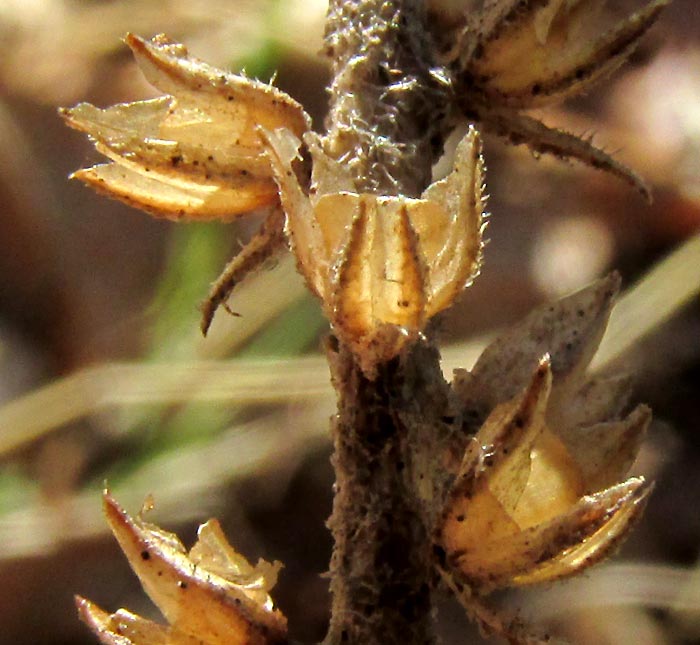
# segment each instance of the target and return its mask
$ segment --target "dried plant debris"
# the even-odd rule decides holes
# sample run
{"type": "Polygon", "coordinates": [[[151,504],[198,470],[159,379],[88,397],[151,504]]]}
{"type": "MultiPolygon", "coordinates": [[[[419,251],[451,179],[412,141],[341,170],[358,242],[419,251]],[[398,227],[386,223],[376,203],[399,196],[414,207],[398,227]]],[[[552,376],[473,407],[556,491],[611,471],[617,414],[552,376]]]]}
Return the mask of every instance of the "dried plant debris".
{"type": "Polygon", "coordinates": [[[138,519],[131,518],[106,491],[104,497],[104,511],[111,528],[132,568],[139,578],[145,591],[162,612],[170,625],[165,626],[139,617],[123,609],[111,615],[84,598],[76,598],[81,617],[105,645],[264,645],[287,643],[287,626],[285,617],[274,607],[268,591],[275,585],[280,565],[260,561],[254,568],[228,544],[217,521],[212,520],[200,526],[196,543],[188,553],[176,536],[138,519]]]}
{"type": "MultiPolygon", "coordinates": [[[[147,41],[128,34],[127,41],[148,80],[168,96],[102,109],[86,104],[61,111],[69,125],[87,133],[110,162],[79,171],[74,175],[92,186],[158,216],[176,218],[233,218],[263,207],[272,209],[261,231],[225,269],[203,306],[202,330],[206,332],[218,307],[224,305],[234,287],[284,245],[285,236],[312,291],[319,297],[337,336],[352,349],[366,374],[372,377],[378,364],[392,358],[422,333],[429,319],[449,306],[479,272],[485,204],[483,166],[478,133],[472,127],[458,148],[451,176],[427,187],[419,199],[359,192],[346,164],[327,155],[327,142],[310,132],[310,119],[298,103],[272,86],[218,70],[189,56],[185,47],[161,35],[147,41]],[[306,168],[303,159],[312,161],[311,185],[299,177],[306,168]]],[[[624,178],[648,196],[648,189],[636,175],[587,141],[550,129],[519,111],[579,90],[624,61],[666,2],[657,0],[600,38],[592,38],[585,28],[597,3],[530,1],[488,3],[477,26],[463,32],[450,59],[464,113],[516,143],[526,142],[538,151],[579,158],[624,178]]]]}
{"type": "Polygon", "coordinates": [[[88,134],[100,152],[112,161],[79,171],[74,176],[99,190],[158,216],[172,218],[230,218],[277,202],[277,192],[257,131],[259,124],[269,128],[286,127],[300,136],[309,126],[308,117],[301,107],[284,93],[267,84],[218,70],[189,56],[185,47],[161,35],[149,41],[128,34],[126,40],[148,82],[169,96],[100,109],[85,103],[61,112],[69,125],[88,134]]]}
{"type": "MultiPolygon", "coordinates": [[[[622,415],[625,397],[619,396],[625,379],[587,376],[585,372],[605,328],[619,280],[614,274],[569,297],[535,311],[485,350],[471,372],[457,371],[452,387],[461,403],[463,419],[476,418],[489,411],[485,421],[469,441],[458,472],[452,484],[435,535],[438,568],[470,612],[492,630],[508,633],[507,624],[485,606],[483,598],[496,589],[551,581],[572,575],[603,559],[615,549],[641,513],[651,488],[639,477],[622,482],[633,462],[651,417],[649,409],[641,405],[626,416],[622,415]]],[[[517,640],[527,640],[526,636],[507,634],[517,640]]]]}
{"type": "Polygon", "coordinates": [[[271,255],[284,246],[278,191],[258,128],[285,129],[299,137],[310,128],[310,117],[290,96],[270,85],[214,68],[188,55],[187,48],[161,34],[148,41],[128,33],[126,40],[147,80],[167,96],[100,109],[86,103],[59,111],[70,126],[89,135],[98,150],[111,161],[78,171],[72,175],[97,190],[158,217],[180,220],[218,219],[227,220],[267,207],[270,212],[258,235],[224,270],[203,306],[202,331],[206,333],[217,308],[224,303],[234,287],[271,255]]]}
{"type": "MultiPolygon", "coordinates": [[[[626,181],[648,198],[648,189],[639,177],[587,140],[545,126],[521,114],[521,110],[544,106],[585,90],[593,83],[611,73],[626,61],[669,0],[654,0],[601,35],[596,28],[598,15],[604,2],[583,0],[490,0],[476,19],[463,19],[461,25],[452,15],[446,19],[452,36],[447,41],[445,61],[452,69],[457,82],[457,90],[464,113],[490,130],[516,144],[525,143],[537,152],[550,153],[563,158],[575,158],[594,167],[609,171],[626,181]]],[[[437,24],[445,26],[437,13],[437,24]]]]}
{"type": "Polygon", "coordinates": [[[429,186],[418,199],[353,192],[353,180],[344,166],[327,156],[316,137],[310,133],[304,138],[313,158],[312,184],[307,196],[291,168],[301,143],[288,131],[267,132],[266,137],[272,153],[272,163],[287,218],[287,235],[300,269],[312,291],[320,297],[335,332],[355,353],[364,371],[371,375],[378,363],[391,359],[411,340],[417,338],[431,317],[448,307],[477,274],[480,266],[485,205],[483,167],[480,138],[472,127],[457,148],[453,171],[448,177],[429,186]]]}
{"type": "Polygon", "coordinates": [[[280,198],[286,215],[286,234],[309,285],[320,298],[337,333],[355,352],[368,375],[378,363],[394,357],[409,339],[418,337],[430,317],[450,306],[459,293],[473,280],[479,269],[485,200],[480,138],[472,128],[459,146],[452,175],[427,187],[420,199],[353,193],[354,180],[342,165],[326,155],[310,128],[309,116],[289,97],[271,86],[217,70],[188,56],[186,48],[160,35],[148,42],[130,34],[126,39],[148,81],[170,96],[100,109],[86,103],[61,112],[71,126],[87,133],[111,162],[76,172],[75,176],[97,189],[158,216],[180,219],[231,218],[265,206],[273,208],[259,235],[227,267],[203,307],[202,329],[206,332],[217,307],[225,302],[233,287],[282,245],[280,198]],[[314,162],[310,194],[300,185],[294,166],[304,134],[314,162]]]}
{"type": "MultiPolygon", "coordinates": [[[[295,101],[272,86],[217,70],[189,56],[185,48],[161,35],[148,41],[129,35],[126,40],[148,80],[167,96],[103,109],[84,104],[61,112],[71,126],[87,133],[110,162],[75,173],[93,187],[163,218],[234,218],[263,207],[269,211],[261,230],[224,271],[204,307],[203,330],[237,283],[286,242],[311,291],[318,296],[336,335],[370,384],[384,364],[420,339],[430,319],[450,306],[480,270],[485,213],[484,172],[479,133],[472,126],[457,147],[452,173],[428,186],[418,198],[369,193],[343,160],[329,154],[332,144],[310,131],[310,118],[295,101]]],[[[620,279],[614,274],[580,292],[537,310],[486,349],[471,371],[457,371],[452,386],[451,421],[421,431],[433,439],[417,444],[411,468],[427,464],[431,483],[410,492],[432,507],[424,514],[438,572],[483,627],[520,643],[532,640],[524,627],[492,610],[486,597],[494,590],[555,580],[579,572],[612,552],[639,515],[651,489],[640,477],[622,481],[635,458],[651,414],[643,405],[626,414],[625,379],[588,376],[586,371],[605,329],[620,279]]],[[[580,91],[624,62],[667,1],[656,0],[600,37],[590,27],[593,14],[603,3],[578,0],[494,0],[487,3],[476,24],[462,28],[454,17],[445,39],[453,41],[443,60],[455,79],[455,95],[465,115],[515,142],[609,170],[648,194],[645,186],[633,173],[587,141],[547,128],[521,112],[580,91]]],[[[113,531],[145,589],[169,622],[165,627],[123,611],[111,615],[79,598],[80,613],[104,643],[121,645],[172,644],[267,644],[287,642],[287,623],[268,597],[277,569],[264,562],[253,568],[228,545],[215,521],[202,525],[197,543],[188,553],[175,536],[127,515],[107,493],[104,508],[113,531]]],[[[441,380],[441,395],[448,399],[447,385],[441,380]]]]}

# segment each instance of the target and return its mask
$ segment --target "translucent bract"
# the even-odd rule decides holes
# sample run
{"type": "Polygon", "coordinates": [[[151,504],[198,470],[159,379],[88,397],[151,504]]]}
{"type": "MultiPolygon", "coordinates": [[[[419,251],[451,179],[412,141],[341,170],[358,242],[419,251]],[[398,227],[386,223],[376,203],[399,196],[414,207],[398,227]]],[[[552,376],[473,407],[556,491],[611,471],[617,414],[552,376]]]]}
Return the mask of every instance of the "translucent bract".
{"type": "Polygon", "coordinates": [[[468,608],[496,589],[551,581],[575,574],[605,557],[617,547],[643,509],[651,488],[641,477],[622,481],[635,459],[652,414],[643,404],[625,415],[626,398],[621,377],[596,377],[584,372],[602,337],[620,280],[615,274],[580,292],[539,309],[495,341],[484,352],[471,371],[458,370],[453,385],[464,415],[488,413],[486,420],[470,441],[450,490],[436,532],[436,543],[442,556],[437,566],[468,608]]]}
{"type": "Polygon", "coordinates": [[[395,357],[407,342],[421,333],[430,318],[450,305],[477,274],[480,266],[485,205],[483,168],[480,139],[475,129],[471,128],[456,149],[453,171],[446,178],[430,185],[418,199],[358,193],[352,190],[353,180],[339,163],[326,156],[315,137],[310,134],[305,138],[313,159],[313,176],[308,196],[300,185],[291,165],[297,157],[300,143],[289,131],[267,132],[266,137],[271,149],[272,162],[287,220],[286,228],[288,239],[311,290],[321,298],[326,313],[338,337],[352,348],[365,372],[372,375],[377,364],[395,357]]]}
{"type": "Polygon", "coordinates": [[[128,515],[109,494],[104,494],[104,511],[111,528],[130,564],[145,590],[167,620],[168,626],[144,619],[123,609],[111,615],[84,598],[76,598],[80,615],[106,645],[269,645],[286,642],[287,625],[284,616],[275,609],[268,592],[275,584],[280,565],[261,561],[254,568],[228,544],[217,521],[211,520],[200,527],[196,543],[188,553],[176,536],[128,515]]]}
{"type": "Polygon", "coordinates": [[[126,40],[147,80],[169,96],[99,109],[86,103],[61,111],[69,126],[85,132],[93,139],[98,150],[112,161],[75,172],[74,176],[98,190],[157,216],[172,218],[231,218],[278,202],[277,191],[257,130],[258,126],[273,128],[284,127],[300,136],[311,124],[300,104],[270,85],[219,70],[189,56],[185,47],[160,35],[149,41],[128,34],[126,40]]]}

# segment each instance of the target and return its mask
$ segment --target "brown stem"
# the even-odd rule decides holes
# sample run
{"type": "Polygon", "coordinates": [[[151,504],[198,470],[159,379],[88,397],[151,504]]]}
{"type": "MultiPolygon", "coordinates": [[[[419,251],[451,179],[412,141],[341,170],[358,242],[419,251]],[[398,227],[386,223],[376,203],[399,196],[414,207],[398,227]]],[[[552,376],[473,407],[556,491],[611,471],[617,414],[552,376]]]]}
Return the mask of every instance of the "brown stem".
{"type": "Polygon", "coordinates": [[[435,155],[441,151],[451,86],[447,72],[433,62],[433,43],[429,39],[422,0],[331,0],[326,24],[326,54],[332,58],[334,79],[331,88],[330,109],[327,122],[328,134],[324,143],[327,153],[346,162],[353,172],[358,190],[390,195],[418,196],[430,180],[431,165],[435,155]]]}
{"type": "Polygon", "coordinates": [[[451,395],[440,368],[438,351],[422,343],[415,346],[402,357],[382,366],[375,380],[367,380],[348,350],[337,346],[333,338],[329,354],[333,383],[338,396],[338,410],[334,430],[336,485],[333,513],[329,522],[335,541],[331,567],[333,602],[331,624],[325,645],[421,645],[434,643],[431,618],[433,581],[435,577],[432,540],[436,497],[444,496],[446,479],[439,474],[445,472],[455,425],[450,415],[451,395]]]}
{"type": "Polygon", "coordinates": [[[336,541],[331,566],[333,602],[332,621],[326,644],[427,644],[433,642],[429,618],[431,607],[430,592],[431,560],[428,531],[407,474],[411,458],[408,435],[396,407],[400,397],[402,367],[397,359],[381,367],[376,380],[368,381],[348,351],[338,348],[329,352],[334,384],[338,394],[338,414],[334,429],[336,485],[333,513],[329,525],[336,541]]]}
{"type": "MultiPolygon", "coordinates": [[[[439,369],[438,353],[415,346],[399,358],[380,366],[375,380],[366,378],[348,348],[336,345],[328,354],[338,401],[338,413],[334,427],[336,492],[330,525],[336,543],[331,564],[332,619],[325,645],[426,645],[434,642],[431,620],[431,525],[416,485],[413,446],[415,435],[411,419],[425,417],[422,412],[411,414],[412,407],[421,407],[416,375],[429,374],[434,384],[435,401],[430,410],[444,409],[449,397],[439,369]]],[[[418,196],[430,181],[432,163],[442,147],[450,86],[446,74],[434,64],[421,0],[330,0],[325,45],[333,63],[334,76],[324,149],[352,170],[357,191],[387,195],[418,196]]]]}

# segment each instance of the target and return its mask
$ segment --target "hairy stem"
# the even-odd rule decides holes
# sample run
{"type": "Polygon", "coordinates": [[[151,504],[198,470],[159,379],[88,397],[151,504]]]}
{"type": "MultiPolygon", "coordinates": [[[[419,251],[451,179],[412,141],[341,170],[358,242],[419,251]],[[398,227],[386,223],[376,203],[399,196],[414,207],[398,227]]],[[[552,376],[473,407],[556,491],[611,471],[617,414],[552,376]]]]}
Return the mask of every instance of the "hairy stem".
{"type": "Polygon", "coordinates": [[[327,123],[328,133],[324,143],[327,153],[346,162],[356,178],[356,190],[391,195],[417,196],[430,181],[431,165],[435,155],[441,151],[451,86],[447,72],[433,63],[432,45],[427,34],[422,0],[330,0],[326,29],[326,54],[332,58],[334,79],[331,88],[331,104],[327,123]]]}
{"type": "Polygon", "coordinates": [[[384,366],[374,382],[365,378],[348,352],[340,349],[331,353],[333,376],[339,399],[338,415],[334,429],[336,485],[333,514],[329,524],[335,539],[335,548],[331,565],[333,604],[331,628],[326,642],[333,645],[342,643],[388,645],[395,643],[425,644],[433,642],[429,617],[431,608],[429,580],[431,563],[427,530],[406,473],[411,457],[407,434],[399,419],[395,405],[401,383],[401,367],[398,360],[384,366]]]}
{"type": "Polygon", "coordinates": [[[439,354],[433,349],[418,344],[403,357],[382,366],[375,380],[367,380],[349,352],[333,342],[329,354],[333,383],[338,395],[338,414],[333,428],[334,433],[336,484],[333,513],[328,525],[334,534],[335,545],[331,566],[333,602],[331,625],[325,644],[388,645],[421,645],[434,643],[431,621],[433,568],[431,506],[425,503],[435,492],[430,477],[444,445],[441,441],[449,432],[443,420],[450,406],[450,394],[439,367],[439,354]]]}
{"type": "MultiPolygon", "coordinates": [[[[417,396],[415,374],[434,374],[440,402],[449,400],[440,372],[437,353],[416,347],[387,364],[380,366],[375,380],[367,379],[347,348],[335,345],[329,352],[333,381],[338,397],[338,413],[334,427],[336,492],[330,525],[336,543],[331,564],[332,619],[325,645],[424,645],[434,642],[431,621],[431,527],[416,489],[411,442],[413,434],[403,417],[417,396]]],[[[353,171],[357,191],[391,195],[418,196],[429,182],[433,160],[442,149],[450,85],[445,73],[433,64],[421,0],[331,0],[329,9],[326,38],[327,53],[334,61],[328,131],[323,144],[327,153],[342,161],[353,171]]]]}

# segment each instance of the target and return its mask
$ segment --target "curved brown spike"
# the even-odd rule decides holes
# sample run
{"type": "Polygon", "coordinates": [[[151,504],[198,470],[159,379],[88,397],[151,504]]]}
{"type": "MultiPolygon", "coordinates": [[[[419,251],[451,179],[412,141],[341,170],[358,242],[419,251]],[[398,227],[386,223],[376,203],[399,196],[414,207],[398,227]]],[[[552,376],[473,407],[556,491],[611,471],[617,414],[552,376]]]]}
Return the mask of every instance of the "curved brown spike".
{"type": "MultiPolygon", "coordinates": [[[[482,107],[477,109],[480,122],[484,129],[498,135],[514,145],[527,145],[533,152],[551,155],[565,160],[574,159],[593,168],[607,172],[620,179],[640,193],[647,202],[651,203],[652,197],[650,188],[638,174],[601,149],[593,145],[590,141],[560,129],[552,128],[533,118],[515,111],[482,107]]],[[[469,108],[475,110],[474,105],[469,108]]]]}
{"type": "Polygon", "coordinates": [[[284,216],[281,210],[276,208],[265,221],[260,230],[226,266],[213,285],[207,298],[201,305],[202,316],[200,326],[202,333],[206,336],[218,308],[223,305],[237,285],[283,247],[285,241],[284,232],[284,216]]]}

